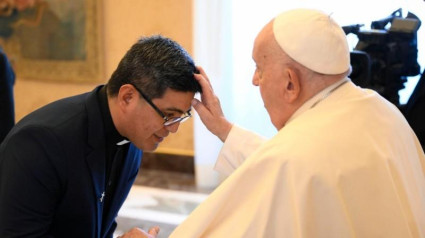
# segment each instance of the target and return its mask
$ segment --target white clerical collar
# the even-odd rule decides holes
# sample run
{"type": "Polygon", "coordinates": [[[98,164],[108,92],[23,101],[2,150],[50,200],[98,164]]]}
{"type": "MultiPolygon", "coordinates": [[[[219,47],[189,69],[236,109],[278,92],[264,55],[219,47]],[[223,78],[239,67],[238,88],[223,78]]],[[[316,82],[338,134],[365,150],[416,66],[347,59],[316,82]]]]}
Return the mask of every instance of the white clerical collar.
{"type": "Polygon", "coordinates": [[[347,78],[345,78],[338,81],[324,89],[308,100],[299,108],[297,110],[289,119],[286,123],[287,124],[300,115],[304,112],[311,108],[316,106],[319,103],[326,98],[334,91],[344,84],[350,80],[347,78]]]}
{"type": "Polygon", "coordinates": [[[125,139],[115,144],[119,146],[129,143],[129,141],[125,139]]]}

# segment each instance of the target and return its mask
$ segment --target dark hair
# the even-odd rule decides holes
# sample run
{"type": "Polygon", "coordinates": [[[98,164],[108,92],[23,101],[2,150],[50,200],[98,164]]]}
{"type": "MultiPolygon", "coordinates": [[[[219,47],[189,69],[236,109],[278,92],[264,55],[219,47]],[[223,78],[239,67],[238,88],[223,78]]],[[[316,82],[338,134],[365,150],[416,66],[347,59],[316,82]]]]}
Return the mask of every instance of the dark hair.
{"type": "Polygon", "coordinates": [[[177,91],[186,92],[201,92],[201,88],[199,84],[194,78],[193,74],[198,72],[192,59],[186,51],[176,42],[168,38],[158,35],[147,37],[143,37],[136,42],[125,55],[112,75],[107,85],[108,94],[112,96],[117,95],[121,86],[125,84],[132,84],[139,88],[150,98],[158,98],[162,97],[166,89],[170,88],[177,91]]]}

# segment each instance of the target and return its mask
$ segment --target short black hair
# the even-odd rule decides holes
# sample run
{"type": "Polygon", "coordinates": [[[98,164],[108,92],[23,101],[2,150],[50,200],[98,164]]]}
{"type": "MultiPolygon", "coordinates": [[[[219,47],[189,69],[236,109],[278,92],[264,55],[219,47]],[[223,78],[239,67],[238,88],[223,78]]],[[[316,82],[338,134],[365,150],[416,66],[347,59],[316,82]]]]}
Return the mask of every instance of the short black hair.
{"type": "Polygon", "coordinates": [[[188,53],[176,42],[160,35],[140,38],[128,51],[120,62],[107,84],[107,88],[109,96],[114,96],[118,94],[120,87],[125,84],[132,84],[139,88],[150,98],[161,98],[167,88],[183,92],[201,92],[201,87],[198,81],[194,78],[193,74],[198,72],[192,59],[188,53]]]}

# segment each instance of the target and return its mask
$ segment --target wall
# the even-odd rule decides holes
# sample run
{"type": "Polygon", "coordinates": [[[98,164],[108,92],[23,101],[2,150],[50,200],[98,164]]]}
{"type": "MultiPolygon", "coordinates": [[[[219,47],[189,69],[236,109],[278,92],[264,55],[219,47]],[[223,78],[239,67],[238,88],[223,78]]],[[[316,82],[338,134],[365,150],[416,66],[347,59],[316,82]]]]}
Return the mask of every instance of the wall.
{"type": "MultiPolygon", "coordinates": [[[[101,1],[102,7],[102,37],[104,48],[105,83],[115,69],[118,63],[125,53],[138,38],[143,35],[161,34],[177,41],[192,55],[192,0],[181,0],[177,1],[169,0],[136,0],[122,1],[108,0],[101,1]]],[[[75,84],[77,83],[58,83],[34,81],[21,78],[18,76],[15,87],[15,101],[16,119],[19,120],[24,116],[34,110],[48,103],[61,98],[85,92],[91,91],[98,83],[75,84]]],[[[193,122],[192,119],[181,125],[178,133],[169,136],[160,146],[158,150],[180,154],[193,155],[193,122]]]]}

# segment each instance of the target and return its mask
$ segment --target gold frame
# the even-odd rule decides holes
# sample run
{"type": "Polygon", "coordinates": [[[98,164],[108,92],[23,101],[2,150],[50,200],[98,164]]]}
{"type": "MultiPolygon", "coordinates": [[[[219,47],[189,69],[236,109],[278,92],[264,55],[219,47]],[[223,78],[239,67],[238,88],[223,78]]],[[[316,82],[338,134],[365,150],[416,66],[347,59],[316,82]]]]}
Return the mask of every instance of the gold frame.
{"type": "Polygon", "coordinates": [[[104,78],[103,51],[103,45],[101,41],[101,0],[84,0],[86,14],[85,29],[86,39],[85,43],[86,57],[84,60],[42,60],[28,59],[21,57],[19,45],[13,36],[4,42],[4,49],[8,56],[12,62],[15,71],[18,78],[44,81],[89,83],[98,82],[102,82],[104,78]]]}

